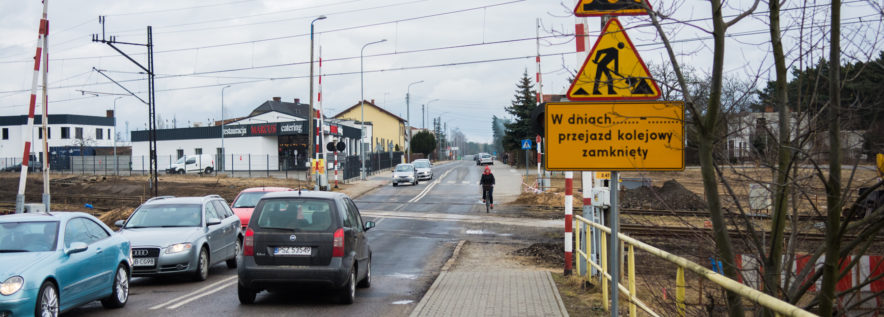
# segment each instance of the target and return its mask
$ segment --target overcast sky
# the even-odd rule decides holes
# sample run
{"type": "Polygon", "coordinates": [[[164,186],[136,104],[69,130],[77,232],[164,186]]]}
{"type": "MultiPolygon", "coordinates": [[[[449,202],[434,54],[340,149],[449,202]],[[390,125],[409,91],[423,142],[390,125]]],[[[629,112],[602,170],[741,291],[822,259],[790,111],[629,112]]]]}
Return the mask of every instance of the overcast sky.
{"type": "MultiPolygon", "coordinates": [[[[177,121],[178,127],[221,118],[221,87],[232,85],[224,91],[225,117],[243,116],[275,95],[287,101],[309,99],[309,22],[322,14],[329,18],[315,23],[316,60],[322,50],[323,106],[330,117],[360,100],[360,50],[366,43],[386,39],[384,43],[369,45],[364,52],[364,98],[406,118],[406,90],[411,82],[424,81],[411,87],[411,122],[422,127],[421,105],[429,103],[429,117],[441,116],[450,128],[459,128],[472,141],[491,142],[491,116],[508,117],[504,108],[512,102],[517,82],[524,71],[534,78],[537,49],[537,18],[542,22],[540,50],[545,93],[563,94],[568,87],[568,78],[582,63],[575,53],[573,0],[560,3],[549,0],[332,0],[320,1],[260,0],[51,1],[49,5],[50,35],[49,112],[103,116],[123,90],[92,69],[107,70],[107,74],[146,100],[147,83],[139,68],[106,45],[91,42],[91,33],[101,33],[98,15],[106,15],[106,35],[116,35],[118,41],[146,43],[146,26],[153,26],[158,118],[177,121]]],[[[0,115],[26,115],[41,3],[36,0],[0,1],[0,115]]],[[[748,80],[757,76],[767,81],[772,63],[769,52],[766,3],[762,2],[754,15],[735,25],[728,40],[725,70],[731,76],[748,80]]],[[[662,2],[654,0],[650,4],[691,25],[666,22],[667,35],[673,40],[682,62],[706,72],[711,62],[709,10],[708,1],[662,2]]],[[[861,61],[869,52],[882,50],[881,0],[845,0],[843,15],[845,50],[861,61]]],[[[621,22],[647,64],[661,64],[668,60],[659,39],[645,17],[621,17],[621,22]]],[[[828,1],[819,1],[803,13],[808,39],[819,46],[808,58],[819,59],[828,43],[828,1]]],[[[116,101],[119,131],[146,129],[147,109],[137,98],[127,96],[116,101]]],[[[786,46],[790,61],[798,58],[797,40],[802,12],[788,1],[782,28],[787,30],[786,46]]],[[[140,63],[146,65],[145,47],[118,45],[140,63]]],[[[730,16],[750,6],[750,1],[729,1],[724,14],[730,16]]],[[[591,42],[599,34],[600,18],[588,18],[591,42]]]]}

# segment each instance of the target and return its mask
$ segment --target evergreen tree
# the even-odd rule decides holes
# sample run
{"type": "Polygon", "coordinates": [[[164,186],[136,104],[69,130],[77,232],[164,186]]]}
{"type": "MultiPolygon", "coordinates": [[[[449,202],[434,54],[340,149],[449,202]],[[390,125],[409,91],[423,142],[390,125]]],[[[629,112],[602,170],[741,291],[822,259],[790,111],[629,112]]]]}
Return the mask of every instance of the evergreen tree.
{"type": "Polygon", "coordinates": [[[526,69],[522,77],[519,81],[512,105],[505,108],[506,112],[514,117],[512,122],[505,123],[505,135],[502,140],[503,147],[507,150],[516,150],[521,148],[520,140],[525,139],[533,139],[535,135],[530,116],[532,111],[537,107],[536,103],[537,101],[534,92],[534,86],[531,79],[528,74],[526,69]]]}
{"type": "Polygon", "coordinates": [[[426,131],[421,131],[415,134],[411,143],[412,148],[414,153],[422,153],[426,158],[436,147],[436,139],[430,132],[426,131]]]}

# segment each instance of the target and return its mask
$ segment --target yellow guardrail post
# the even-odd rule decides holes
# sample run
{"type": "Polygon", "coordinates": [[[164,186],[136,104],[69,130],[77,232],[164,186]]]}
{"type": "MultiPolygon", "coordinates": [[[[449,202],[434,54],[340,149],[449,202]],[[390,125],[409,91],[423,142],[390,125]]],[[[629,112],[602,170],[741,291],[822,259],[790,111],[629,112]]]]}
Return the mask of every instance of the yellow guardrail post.
{"type": "Polygon", "coordinates": [[[679,266],[677,270],[676,285],[676,306],[678,315],[683,317],[686,316],[685,295],[685,284],[684,267],[679,266]]]}
{"type": "Polygon", "coordinates": [[[636,304],[635,303],[637,298],[636,289],[635,264],[634,247],[631,243],[628,246],[628,270],[627,274],[630,300],[629,309],[629,314],[633,317],[637,316],[636,304]]]}
{"type": "Polygon", "coordinates": [[[608,266],[607,255],[607,239],[605,233],[601,233],[601,254],[602,274],[600,274],[600,278],[602,282],[602,286],[603,306],[606,312],[609,310],[608,293],[607,270],[608,266]]]}
{"type": "Polygon", "coordinates": [[[586,250],[585,254],[587,259],[586,280],[590,282],[591,273],[592,269],[592,260],[591,256],[592,252],[592,240],[593,236],[590,232],[590,226],[587,224],[586,226],[587,232],[585,240],[586,240],[586,250]]]}

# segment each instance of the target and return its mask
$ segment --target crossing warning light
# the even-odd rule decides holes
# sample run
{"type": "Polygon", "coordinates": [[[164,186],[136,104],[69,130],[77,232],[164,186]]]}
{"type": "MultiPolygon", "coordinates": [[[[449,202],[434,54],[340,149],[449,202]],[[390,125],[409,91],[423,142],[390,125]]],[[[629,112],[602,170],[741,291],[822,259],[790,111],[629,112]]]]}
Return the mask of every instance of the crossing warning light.
{"type": "Polygon", "coordinates": [[[624,100],[657,100],[660,96],[660,90],[619,21],[613,17],[605,26],[600,37],[595,44],[569,89],[567,93],[567,99],[574,101],[601,101],[624,100]]]}

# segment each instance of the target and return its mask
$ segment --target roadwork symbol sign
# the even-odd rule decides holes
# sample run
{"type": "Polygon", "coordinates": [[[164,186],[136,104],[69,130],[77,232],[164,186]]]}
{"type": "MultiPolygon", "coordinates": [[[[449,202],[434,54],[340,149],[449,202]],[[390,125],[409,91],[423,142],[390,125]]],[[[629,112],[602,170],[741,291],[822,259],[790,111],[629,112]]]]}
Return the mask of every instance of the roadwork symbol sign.
{"type": "Polygon", "coordinates": [[[581,101],[638,100],[654,100],[659,98],[660,90],[617,18],[613,18],[605,26],[601,35],[598,39],[568,91],[567,96],[568,100],[581,101]]]}
{"type": "Polygon", "coordinates": [[[521,141],[523,151],[524,150],[531,150],[531,140],[527,139],[525,139],[521,141]]]}
{"type": "MultiPolygon", "coordinates": [[[[602,16],[607,15],[611,16],[634,15],[648,15],[642,4],[642,0],[580,0],[574,8],[574,14],[579,17],[602,16]]],[[[648,6],[650,9],[650,2],[648,2],[648,6]]]]}
{"type": "Polygon", "coordinates": [[[645,101],[641,102],[573,102],[547,103],[545,114],[545,134],[547,139],[545,150],[545,162],[547,170],[573,171],[643,171],[684,170],[684,107],[682,102],[645,101]]]}

